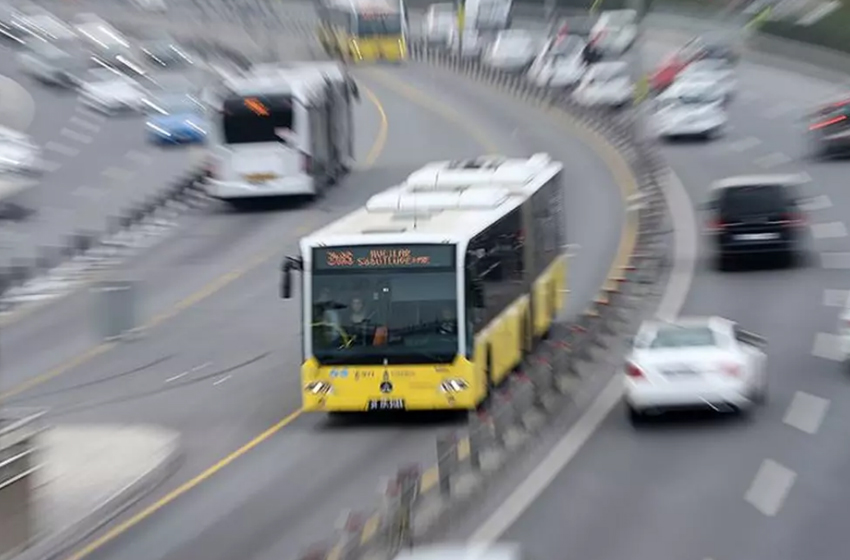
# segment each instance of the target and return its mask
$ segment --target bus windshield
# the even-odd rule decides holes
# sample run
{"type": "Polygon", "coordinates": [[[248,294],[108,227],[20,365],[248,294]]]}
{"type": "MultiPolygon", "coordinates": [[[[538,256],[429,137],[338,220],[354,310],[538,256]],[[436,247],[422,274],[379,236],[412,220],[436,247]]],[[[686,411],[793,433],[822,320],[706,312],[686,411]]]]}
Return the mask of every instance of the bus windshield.
{"type": "MultiPolygon", "coordinates": [[[[412,251],[420,256],[418,262],[381,261],[370,257],[357,256],[351,261],[339,260],[336,250],[316,249],[313,271],[312,300],[309,319],[312,332],[312,353],[321,364],[390,364],[451,363],[458,352],[457,272],[454,266],[454,246],[433,246],[419,245],[412,251]]],[[[398,253],[402,249],[378,249],[379,254],[398,253]]],[[[364,254],[358,247],[354,254],[364,254]]]]}
{"type": "Polygon", "coordinates": [[[365,37],[393,35],[400,35],[402,32],[402,27],[401,14],[397,12],[391,13],[367,14],[359,14],[357,20],[357,35],[360,37],[365,37]]]}
{"type": "Polygon", "coordinates": [[[264,95],[249,97],[232,97],[225,100],[223,105],[222,120],[222,134],[224,142],[228,144],[263,143],[281,141],[280,133],[285,130],[290,132],[293,127],[293,114],[292,99],[290,95],[264,95]]]}

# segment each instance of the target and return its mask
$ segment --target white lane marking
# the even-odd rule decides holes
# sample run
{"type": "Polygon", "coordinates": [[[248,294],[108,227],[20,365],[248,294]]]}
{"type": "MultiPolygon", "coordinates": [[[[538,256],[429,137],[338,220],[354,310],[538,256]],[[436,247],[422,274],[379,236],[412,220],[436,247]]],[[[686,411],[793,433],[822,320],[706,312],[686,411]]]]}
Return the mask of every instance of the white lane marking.
{"type": "Polygon", "coordinates": [[[89,121],[76,116],[72,116],[69,122],[79,127],[87,130],[94,133],[98,132],[101,128],[100,125],[89,122],[89,121]]]}
{"type": "Polygon", "coordinates": [[[19,131],[26,131],[31,125],[35,115],[35,102],[33,98],[25,88],[15,81],[0,74],[0,97],[3,101],[0,105],[0,124],[19,131]]]}
{"type": "Polygon", "coordinates": [[[181,373],[171,377],[165,380],[165,383],[170,383],[178,380],[184,377],[190,373],[189,370],[188,370],[181,373]]]}
{"type": "Polygon", "coordinates": [[[47,172],[50,173],[57,171],[62,165],[61,163],[53,161],[46,160],[42,162],[42,169],[47,172]]]}
{"type": "Polygon", "coordinates": [[[820,332],[816,334],[811,353],[813,356],[838,362],[844,361],[844,356],[841,350],[841,339],[837,334],[820,332]]]}
{"type": "Polygon", "coordinates": [[[102,123],[108,120],[106,116],[82,104],[78,104],[75,108],[75,112],[86,116],[87,119],[98,123],[102,123]]]}
{"type": "Polygon", "coordinates": [[[213,383],[213,386],[216,386],[221,384],[229,380],[232,376],[228,374],[224,377],[218,380],[213,383]]]}
{"type": "Polygon", "coordinates": [[[786,164],[792,161],[790,157],[782,153],[775,152],[753,160],[755,164],[765,169],[769,169],[786,164]]]}
{"type": "Polygon", "coordinates": [[[831,401],[802,391],[797,391],[789,406],[783,419],[784,423],[808,434],[815,434],[818,430],[823,420],[829,405],[831,401]]]}
{"type": "MultiPolygon", "coordinates": [[[[497,541],[535,501],[577,454],[620,400],[623,389],[622,379],[616,374],[598,397],[544,459],[529,475],[471,536],[468,542],[489,545],[497,541]]],[[[670,171],[665,184],[665,194],[669,203],[675,233],[673,266],[663,297],[656,314],[661,317],[676,317],[681,310],[693,279],[698,236],[692,202],[680,180],[670,171]]]]}
{"type": "Polygon", "coordinates": [[[82,143],[87,144],[91,143],[93,140],[92,136],[87,135],[67,128],[63,128],[60,132],[61,135],[72,140],[82,143]]]}
{"type": "Polygon", "coordinates": [[[835,222],[810,224],[812,236],[816,239],[821,239],[842,238],[847,236],[848,232],[843,222],[835,222]]]}
{"type": "Polygon", "coordinates": [[[758,138],[752,137],[749,137],[733,142],[728,145],[728,149],[737,152],[743,152],[750,149],[754,148],[758,146],[762,143],[758,138]]]}
{"type": "Polygon", "coordinates": [[[846,306],[850,297],[850,290],[824,289],[823,305],[827,307],[838,307],[842,308],[846,306]]]}
{"type": "Polygon", "coordinates": [[[67,146],[54,141],[50,141],[45,145],[45,149],[67,156],[71,157],[79,154],[80,150],[76,148],[67,146]]]}
{"type": "Polygon", "coordinates": [[[745,496],[746,500],[763,514],[770,517],[775,516],[781,508],[796,478],[796,473],[773,460],[767,458],[761,466],[745,496]]]}
{"type": "Polygon", "coordinates": [[[102,176],[108,179],[119,181],[123,181],[128,179],[134,175],[134,172],[125,169],[114,167],[109,167],[102,171],[102,176]]]}
{"type": "Polygon", "coordinates": [[[212,365],[212,362],[206,362],[204,363],[193,367],[181,373],[171,377],[165,380],[165,383],[170,383],[180,379],[192,373],[199,371],[208,367],[212,365]]]}
{"type": "Polygon", "coordinates": [[[844,269],[850,269],[850,253],[844,252],[825,252],[820,254],[822,268],[829,269],[843,270],[844,269]]]}
{"type": "Polygon", "coordinates": [[[827,195],[818,195],[807,200],[799,204],[800,208],[807,212],[823,210],[833,207],[833,205],[830,199],[827,195]]]}
{"type": "Polygon", "coordinates": [[[152,155],[142,152],[138,150],[132,150],[127,152],[124,157],[134,163],[142,165],[146,165],[152,162],[154,158],[152,155]]]}

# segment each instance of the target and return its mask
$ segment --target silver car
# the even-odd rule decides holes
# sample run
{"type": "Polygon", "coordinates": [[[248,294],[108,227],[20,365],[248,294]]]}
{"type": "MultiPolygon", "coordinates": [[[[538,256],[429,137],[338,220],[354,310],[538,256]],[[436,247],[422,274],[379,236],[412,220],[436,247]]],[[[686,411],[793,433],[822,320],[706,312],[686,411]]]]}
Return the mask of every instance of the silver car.
{"type": "Polygon", "coordinates": [[[78,86],[82,76],[92,65],[90,55],[83,49],[74,44],[63,45],[37,41],[29,44],[17,56],[18,64],[23,72],[44,83],[52,86],[72,88],[78,86]]]}

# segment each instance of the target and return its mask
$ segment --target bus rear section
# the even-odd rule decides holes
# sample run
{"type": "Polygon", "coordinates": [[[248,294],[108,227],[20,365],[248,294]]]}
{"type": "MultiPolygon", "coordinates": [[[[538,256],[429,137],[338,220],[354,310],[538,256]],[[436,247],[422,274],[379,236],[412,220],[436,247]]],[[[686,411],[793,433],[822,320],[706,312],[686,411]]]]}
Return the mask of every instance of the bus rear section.
{"type": "Polygon", "coordinates": [[[299,104],[292,94],[268,94],[252,96],[231,96],[224,101],[219,118],[219,137],[214,150],[212,176],[208,184],[208,192],[211,196],[226,200],[235,200],[298,195],[315,195],[317,181],[312,170],[313,166],[311,144],[310,115],[307,108],[299,104]]]}
{"type": "Polygon", "coordinates": [[[397,62],[407,59],[407,45],[404,31],[405,27],[403,12],[394,10],[390,11],[364,11],[356,13],[356,28],[349,45],[349,54],[352,61],[359,62],[370,62],[383,60],[397,62]]]}
{"type": "Polygon", "coordinates": [[[482,397],[482,389],[471,380],[472,364],[460,354],[463,317],[458,290],[460,282],[456,262],[456,244],[365,245],[314,248],[305,254],[302,292],[305,321],[305,349],[308,360],[302,365],[303,403],[305,410],[329,411],[473,409],[482,397]]]}

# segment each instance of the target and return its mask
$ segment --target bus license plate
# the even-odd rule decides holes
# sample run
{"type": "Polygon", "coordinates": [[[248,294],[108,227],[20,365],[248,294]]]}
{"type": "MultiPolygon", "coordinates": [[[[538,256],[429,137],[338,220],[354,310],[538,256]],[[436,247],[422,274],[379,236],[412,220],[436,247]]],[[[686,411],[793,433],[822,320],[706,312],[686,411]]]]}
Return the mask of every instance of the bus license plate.
{"type": "Polygon", "coordinates": [[[370,400],[369,403],[368,410],[372,411],[385,410],[405,410],[405,402],[401,399],[379,399],[377,400],[370,400]]]}

